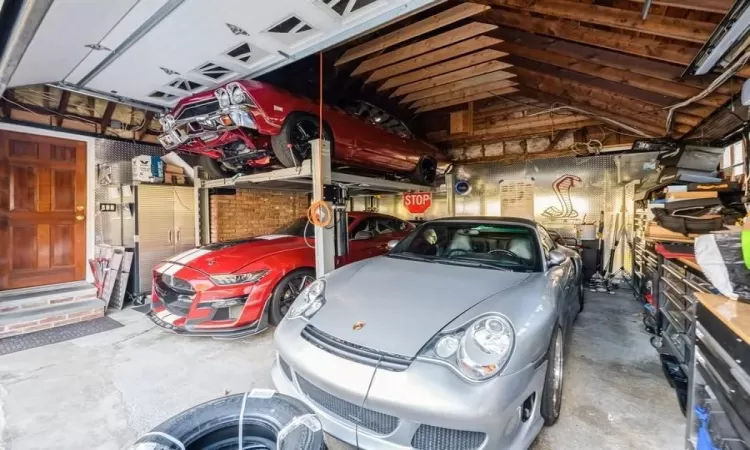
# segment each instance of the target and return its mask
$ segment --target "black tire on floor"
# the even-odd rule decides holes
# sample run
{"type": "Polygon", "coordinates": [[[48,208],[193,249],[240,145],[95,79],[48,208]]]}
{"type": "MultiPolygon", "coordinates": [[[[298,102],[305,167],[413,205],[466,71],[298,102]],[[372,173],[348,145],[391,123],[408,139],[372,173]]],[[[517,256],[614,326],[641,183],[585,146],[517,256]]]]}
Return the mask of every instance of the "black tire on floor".
{"type": "Polygon", "coordinates": [[[273,291],[269,313],[269,321],[271,325],[278,325],[286,314],[290,306],[305,286],[315,280],[315,269],[304,268],[291,272],[281,279],[273,291]]]}
{"type": "MultiPolygon", "coordinates": [[[[319,138],[319,121],[317,117],[309,113],[295,112],[288,115],[282,128],[280,134],[271,137],[271,143],[274,154],[278,161],[285,167],[294,167],[299,165],[302,161],[311,158],[311,147],[308,141],[319,138]]],[[[331,131],[324,123],[323,136],[328,142],[333,143],[331,131]]],[[[333,148],[331,148],[331,153],[333,156],[333,148]]]]}
{"type": "MultiPolygon", "coordinates": [[[[247,396],[243,419],[243,444],[239,446],[239,422],[244,394],[237,394],[212,400],[175,415],[152,430],[150,434],[145,435],[135,443],[134,448],[141,444],[157,444],[157,448],[174,449],[179,448],[173,440],[180,441],[186,450],[214,448],[276,448],[276,438],[280,430],[297,416],[314,413],[311,409],[295,398],[276,393],[269,398],[247,396]]],[[[303,433],[292,433],[288,435],[294,442],[286,441],[285,448],[312,450],[323,450],[323,430],[313,432],[309,430],[303,433]]]]}
{"type": "Polygon", "coordinates": [[[423,157],[419,162],[415,170],[411,173],[410,178],[415,183],[427,185],[433,185],[437,175],[437,161],[431,157],[423,157]]]}
{"type": "Polygon", "coordinates": [[[226,169],[216,160],[211,158],[207,156],[200,156],[199,161],[200,166],[204,168],[208,174],[211,179],[219,179],[231,177],[237,174],[236,172],[226,169]]]}
{"type": "Polygon", "coordinates": [[[557,327],[554,332],[552,338],[547,354],[547,359],[548,363],[540,407],[540,411],[543,419],[546,426],[551,426],[555,424],[559,418],[562,400],[563,369],[564,349],[564,337],[561,328],[557,327]]]}

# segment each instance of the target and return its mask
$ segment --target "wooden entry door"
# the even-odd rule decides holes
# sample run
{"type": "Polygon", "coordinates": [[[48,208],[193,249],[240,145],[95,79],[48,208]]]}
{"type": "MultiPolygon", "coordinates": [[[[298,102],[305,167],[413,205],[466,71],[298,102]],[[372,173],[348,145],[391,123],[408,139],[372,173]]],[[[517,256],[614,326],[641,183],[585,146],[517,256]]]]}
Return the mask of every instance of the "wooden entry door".
{"type": "Polygon", "coordinates": [[[12,289],[83,280],[86,272],[86,144],[82,142],[0,130],[0,290],[12,289]]]}

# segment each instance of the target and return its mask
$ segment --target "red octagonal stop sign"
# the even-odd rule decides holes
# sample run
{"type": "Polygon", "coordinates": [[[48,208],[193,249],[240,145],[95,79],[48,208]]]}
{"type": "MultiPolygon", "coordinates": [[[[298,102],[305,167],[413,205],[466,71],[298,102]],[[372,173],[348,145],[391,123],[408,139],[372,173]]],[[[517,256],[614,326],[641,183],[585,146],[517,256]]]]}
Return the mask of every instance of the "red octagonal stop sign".
{"type": "Polygon", "coordinates": [[[418,192],[416,193],[403,193],[403,204],[411,214],[422,214],[432,205],[432,194],[429,192],[418,192]]]}

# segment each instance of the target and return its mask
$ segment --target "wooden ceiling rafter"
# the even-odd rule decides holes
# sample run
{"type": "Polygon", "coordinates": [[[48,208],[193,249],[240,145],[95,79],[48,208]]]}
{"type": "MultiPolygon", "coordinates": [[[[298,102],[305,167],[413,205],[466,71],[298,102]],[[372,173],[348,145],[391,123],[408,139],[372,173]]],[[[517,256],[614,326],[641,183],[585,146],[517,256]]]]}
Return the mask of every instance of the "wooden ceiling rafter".
{"type": "Polygon", "coordinates": [[[342,56],[334,64],[338,66],[356,60],[425,34],[435,30],[483,12],[490,8],[486,5],[466,2],[436,14],[387,34],[346,50],[342,56]]]}
{"type": "Polygon", "coordinates": [[[516,76],[513,74],[502,70],[498,70],[478,76],[467,78],[414,92],[409,94],[401,100],[401,103],[408,103],[435,96],[448,93],[457,90],[468,88],[479,85],[507,80],[516,76]]]}
{"type": "Polygon", "coordinates": [[[561,130],[576,130],[587,127],[601,125],[601,121],[589,118],[585,118],[577,121],[553,124],[547,123],[533,127],[524,126],[516,127],[512,130],[483,135],[473,135],[453,136],[449,139],[433,135],[432,142],[438,142],[449,143],[455,147],[484,144],[492,142],[527,139],[537,137],[547,136],[554,137],[555,133],[561,130]]]}
{"type": "Polygon", "coordinates": [[[101,119],[100,119],[99,123],[102,132],[110,126],[113,113],[114,113],[117,103],[110,101],[108,101],[101,119]]]}
{"type": "Polygon", "coordinates": [[[452,100],[456,100],[484,92],[497,92],[517,85],[517,83],[509,79],[502,80],[460,89],[455,89],[443,94],[421,99],[416,101],[409,106],[410,109],[420,108],[441,103],[452,100]]]}
{"type": "Polygon", "coordinates": [[[63,123],[64,118],[67,113],[67,108],[70,100],[71,92],[66,90],[63,90],[58,104],[56,122],[56,126],[61,127],[63,123]]]}
{"type": "Polygon", "coordinates": [[[432,105],[422,107],[416,111],[420,113],[442,109],[462,104],[508,94],[518,92],[518,89],[514,87],[510,87],[494,91],[484,92],[464,97],[460,99],[452,100],[432,105]]]}
{"type": "MultiPolygon", "coordinates": [[[[488,73],[502,71],[511,67],[511,65],[507,63],[499,61],[489,61],[489,62],[478,64],[474,66],[440,75],[402,86],[395,90],[390,97],[398,97],[442,85],[488,73]]],[[[504,72],[508,77],[513,76],[504,72]]]]}
{"type": "Polygon", "coordinates": [[[423,54],[439,48],[444,47],[459,41],[477,36],[489,32],[498,26],[479,22],[472,22],[458,28],[450,30],[418,42],[414,43],[366,60],[360,63],[351,74],[353,76],[358,75],[397,63],[423,54]]]}
{"type": "MultiPolygon", "coordinates": [[[[677,8],[696,11],[701,11],[724,14],[730,10],[734,3],[734,0],[652,0],[652,4],[661,6],[677,8]]],[[[629,0],[638,3],[644,3],[645,0],[629,0]]]]}

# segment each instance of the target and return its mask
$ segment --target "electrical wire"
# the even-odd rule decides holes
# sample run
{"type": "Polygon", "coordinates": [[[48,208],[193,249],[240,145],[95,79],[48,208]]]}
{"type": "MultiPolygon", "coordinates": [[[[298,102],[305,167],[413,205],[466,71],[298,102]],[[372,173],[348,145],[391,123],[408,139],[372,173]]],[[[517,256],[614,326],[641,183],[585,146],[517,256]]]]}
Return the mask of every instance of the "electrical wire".
{"type": "Polygon", "coordinates": [[[330,225],[333,216],[331,206],[324,200],[317,200],[311,204],[307,211],[307,217],[310,223],[311,223],[315,226],[326,228],[330,225]]]}

